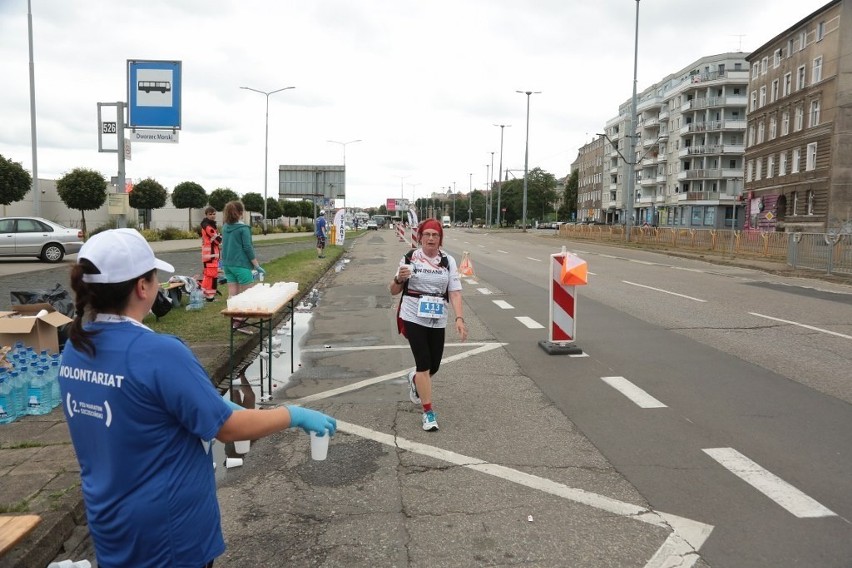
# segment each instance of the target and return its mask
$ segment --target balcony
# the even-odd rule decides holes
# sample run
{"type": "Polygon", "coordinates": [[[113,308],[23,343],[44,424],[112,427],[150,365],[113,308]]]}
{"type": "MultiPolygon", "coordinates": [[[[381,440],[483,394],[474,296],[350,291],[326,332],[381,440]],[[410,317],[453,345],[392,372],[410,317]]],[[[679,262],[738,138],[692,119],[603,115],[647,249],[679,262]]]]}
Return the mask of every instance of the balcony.
{"type": "Polygon", "coordinates": [[[678,173],[678,180],[717,179],[743,178],[743,173],[741,169],[725,169],[713,168],[711,169],[695,169],[682,171],[678,173]]]}
{"type": "Polygon", "coordinates": [[[707,132],[726,130],[739,130],[744,131],[746,127],[746,120],[723,120],[721,121],[706,121],[690,123],[681,128],[680,134],[707,132]]]}
{"type": "Polygon", "coordinates": [[[715,144],[711,145],[707,145],[691,146],[680,149],[678,153],[680,158],[691,155],[710,155],[733,154],[742,154],[744,151],[744,146],[740,145],[722,145],[715,144]]]}
{"type": "Polygon", "coordinates": [[[681,202],[685,201],[700,202],[715,202],[715,204],[726,203],[734,203],[736,196],[720,192],[702,191],[697,192],[690,192],[678,194],[676,195],[677,201],[681,202]]]}

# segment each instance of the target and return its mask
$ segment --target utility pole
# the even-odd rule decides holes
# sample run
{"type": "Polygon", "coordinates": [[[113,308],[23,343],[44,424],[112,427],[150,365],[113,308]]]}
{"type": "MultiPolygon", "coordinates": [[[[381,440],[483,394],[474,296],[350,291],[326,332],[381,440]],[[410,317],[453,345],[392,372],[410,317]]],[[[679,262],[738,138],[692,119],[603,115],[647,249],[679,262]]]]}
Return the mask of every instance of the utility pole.
{"type": "Polygon", "coordinates": [[[504,130],[505,127],[511,127],[511,125],[503,124],[494,124],[494,126],[499,126],[501,130],[500,143],[500,153],[498,177],[498,192],[497,215],[497,221],[498,229],[501,225],[501,196],[503,169],[503,152],[504,130]]]}

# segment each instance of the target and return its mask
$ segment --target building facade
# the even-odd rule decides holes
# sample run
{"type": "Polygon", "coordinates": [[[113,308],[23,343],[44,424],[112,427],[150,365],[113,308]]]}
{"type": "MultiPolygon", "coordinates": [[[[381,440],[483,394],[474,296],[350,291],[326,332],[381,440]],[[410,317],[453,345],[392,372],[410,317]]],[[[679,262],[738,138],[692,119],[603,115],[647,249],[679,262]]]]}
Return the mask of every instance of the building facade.
{"type": "Polygon", "coordinates": [[[746,58],[751,63],[745,180],[746,229],[768,231],[821,232],[847,224],[852,214],[852,53],[852,0],[834,0],[773,38],[746,58]]]}
{"type": "Polygon", "coordinates": [[[635,150],[631,155],[629,137],[632,100],[620,105],[618,116],[608,121],[605,128],[607,143],[604,149],[606,178],[601,214],[606,223],[625,223],[628,208],[626,188],[629,177],[635,171],[633,222],[640,224],[705,228],[722,228],[736,225],[738,199],[743,189],[743,163],[749,71],[745,53],[726,53],[702,58],[637,94],[635,141],[635,150]]]}
{"type": "Polygon", "coordinates": [[[606,222],[603,208],[604,160],[604,138],[597,138],[579,149],[577,158],[572,166],[572,173],[576,167],[578,174],[577,203],[577,221],[586,222],[606,222]]]}

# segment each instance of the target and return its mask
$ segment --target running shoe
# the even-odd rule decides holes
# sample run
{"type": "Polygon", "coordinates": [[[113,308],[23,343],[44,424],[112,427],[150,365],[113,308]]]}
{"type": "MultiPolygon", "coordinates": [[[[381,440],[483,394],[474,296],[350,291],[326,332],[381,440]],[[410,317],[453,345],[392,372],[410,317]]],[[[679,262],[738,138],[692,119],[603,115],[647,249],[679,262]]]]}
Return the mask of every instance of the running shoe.
{"type": "Polygon", "coordinates": [[[417,392],[414,380],[415,373],[414,369],[408,373],[407,377],[409,388],[409,396],[412,403],[416,405],[421,405],[421,400],[417,392]]]}
{"type": "Polygon", "coordinates": [[[431,411],[424,412],[422,418],[422,427],[424,431],[438,431],[439,428],[436,420],[436,416],[434,411],[430,410],[431,411]]]}

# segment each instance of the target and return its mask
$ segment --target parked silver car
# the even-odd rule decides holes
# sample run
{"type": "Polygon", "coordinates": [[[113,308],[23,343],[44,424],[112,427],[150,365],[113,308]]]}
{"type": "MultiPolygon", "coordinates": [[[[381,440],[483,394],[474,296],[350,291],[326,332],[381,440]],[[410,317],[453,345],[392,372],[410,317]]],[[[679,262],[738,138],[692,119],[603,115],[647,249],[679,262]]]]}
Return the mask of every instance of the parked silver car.
{"type": "Polygon", "coordinates": [[[78,253],[83,244],[83,231],[76,229],[68,228],[48,220],[36,217],[2,217],[0,221],[0,256],[39,257],[42,261],[53,263],[60,262],[66,254],[73,254],[78,253]]]}

